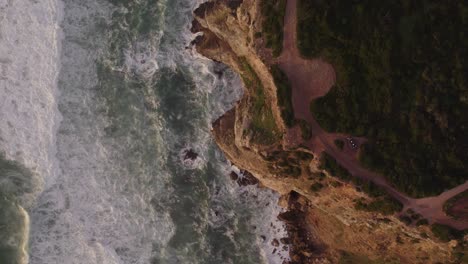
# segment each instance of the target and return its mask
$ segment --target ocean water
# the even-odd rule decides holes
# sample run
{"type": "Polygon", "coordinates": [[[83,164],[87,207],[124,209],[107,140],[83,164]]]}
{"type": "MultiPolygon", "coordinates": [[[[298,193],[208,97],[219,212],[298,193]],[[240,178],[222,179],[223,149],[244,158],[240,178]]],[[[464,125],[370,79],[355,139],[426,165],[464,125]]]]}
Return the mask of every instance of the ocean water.
{"type": "Polygon", "coordinates": [[[271,191],[251,186],[239,186],[229,179],[229,173],[237,168],[231,166],[217,147],[210,134],[211,123],[234,105],[243,94],[239,77],[225,66],[199,56],[189,44],[194,37],[189,31],[193,10],[203,1],[187,0],[143,0],[135,1],[113,0],[0,0],[0,263],[258,263],[281,263],[288,258],[288,245],[272,246],[270,241],[287,236],[284,227],[276,218],[281,211],[277,204],[279,196],[271,191]],[[195,160],[184,158],[188,150],[197,153],[195,160]]]}

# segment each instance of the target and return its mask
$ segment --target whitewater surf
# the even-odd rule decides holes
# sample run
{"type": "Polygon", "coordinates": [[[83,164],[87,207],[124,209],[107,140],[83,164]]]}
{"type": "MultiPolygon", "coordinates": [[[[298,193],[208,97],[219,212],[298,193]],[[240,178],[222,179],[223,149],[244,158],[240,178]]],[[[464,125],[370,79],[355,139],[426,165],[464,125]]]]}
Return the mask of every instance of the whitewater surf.
{"type": "Polygon", "coordinates": [[[0,234],[1,263],[260,263],[279,263],[288,258],[288,247],[275,251],[271,241],[286,236],[283,224],[276,219],[282,208],[277,206],[278,194],[253,186],[239,186],[228,178],[233,168],[214,144],[210,131],[212,122],[232,107],[242,94],[241,81],[237,75],[225,67],[200,56],[189,44],[195,37],[189,30],[193,17],[192,12],[202,1],[186,0],[161,1],[77,0],[12,1],[2,0],[0,4],[0,182],[1,203],[0,234]]]}

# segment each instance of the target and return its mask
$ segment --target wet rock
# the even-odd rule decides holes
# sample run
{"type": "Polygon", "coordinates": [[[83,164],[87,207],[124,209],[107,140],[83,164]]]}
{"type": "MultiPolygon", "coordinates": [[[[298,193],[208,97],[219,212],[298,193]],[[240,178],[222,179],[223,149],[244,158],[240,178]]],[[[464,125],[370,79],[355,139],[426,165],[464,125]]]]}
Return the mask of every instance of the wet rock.
{"type": "Polygon", "coordinates": [[[198,45],[204,41],[205,37],[202,35],[200,35],[198,36],[189,44],[197,46],[198,45]]]}
{"type": "Polygon", "coordinates": [[[227,68],[224,64],[220,63],[215,63],[215,65],[213,69],[213,71],[216,75],[218,79],[221,79],[223,77],[224,73],[227,68]]]}
{"type": "Polygon", "coordinates": [[[288,237],[281,238],[280,240],[283,245],[291,245],[288,247],[291,258],[291,261],[287,264],[296,264],[313,263],[312,260],[315,256],[320,256],[327,247],[320,242],[313,239],[312,231],[309,229],[310,223],[308,223],[306,218],[307,210],[306,202],[299,193],[292,191],[288,196],[288,211],[281,213],[277,218],[286,224],[286,229],[288,233],[288,237]]]}
{"type": "Polygon", "coordinates": [[[238,176],[236,172],[232,171],[230,174],[230,176],[231,180],[236,181],[238,180],[238,176]]]}
{"type": "Polygon", "coordinates": [[[190,149],[184,151],[184,160],[190,160],[195,161],[193,160],[197,159],[198,155],[194,150],[190,149]]]}
{"type": "Polygon", "coordinates": [[[194,19],[192,22],[191,29],[190,29],[192,33],[194,33],[201,32],[203,29],[202,25],[200,24],[198,20],[194,19]]]}
{"type": "Polygon", "coordinates": [[[278,247],[279,246],[279,242],[276,238],[272,240],[271,245],[275,247],[278,247]]]}
{"type": "Polygon", "coordinates": [[[197,17],[204,18],[207,12],[209,12],[209,10],[213,9],[215,5],[215,2],[204,2],[206,3],[202,3],[194,12],[194,13],[197,17]]]}
{"type": "Polygon", "coordinates": [[[291,223],[291,224],[295,223],[299,221],[304,217],[304,213],[297,210],[293,210],[289,211],[279,214],[278,219],[286,223],[291,223]]]}
{"type": "Polygon", "coordinates": [[[254,185],[259,183],[259,182],[252,174],[247,171],[243,171],[245,170],[241,171],[241,175],[242,175],[237,181],[238,185],[241,186],[254,185]]]}
{"type": "Polygon", "coordinates": [[[222,0],[222,2],[231,9],[234,10],[236,9],[242,4],[243,0],[222,0]]]}

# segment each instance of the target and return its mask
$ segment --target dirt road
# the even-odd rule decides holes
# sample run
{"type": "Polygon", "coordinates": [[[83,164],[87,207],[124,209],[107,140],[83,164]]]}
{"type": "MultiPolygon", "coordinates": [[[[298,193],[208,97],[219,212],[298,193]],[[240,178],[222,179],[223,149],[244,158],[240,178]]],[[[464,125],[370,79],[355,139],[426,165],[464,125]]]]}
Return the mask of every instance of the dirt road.
{"type": "Polygon", "coordinates": [[[368,180],[385,189],[387,193],[402,203],[405,210],[410,208],[424,217],[431,223],[438,223],[447,225],[460,230],[468,228],[468,220],[456,220],[446,215],[443,209],[443,204],[452,197],[468,189],[468,182],[457,187],[442,193],[438,196],[416,199],[410,197],[394,188],[383,176],[370,171],[361,166],[355,157],[341,151],[334,145],[334,141],[337,137],[336,134],[328,133],[322,129],[313,117],[309,107],[312,100],[325,95],[335,83],[336,79],[335,72],[332,66],[326,62],[320,59],[316,59],[308,60],[301,57],[297,48],[297,36],[296,32],[297,16],[296,8],[297,4],[297,0],[287,0],[287,6],[285,18],[283,52],[278,59],[278,63],[280,67],[287,75],[291,83],[293,91],[292,97],[294,110],[296,118],[306,120],[311,126],[313,133],[312,139],[305,143],[312,150],[316,153],[324,151],[335,158],[338,163],[349,171],[353,176],[368,180]]]}

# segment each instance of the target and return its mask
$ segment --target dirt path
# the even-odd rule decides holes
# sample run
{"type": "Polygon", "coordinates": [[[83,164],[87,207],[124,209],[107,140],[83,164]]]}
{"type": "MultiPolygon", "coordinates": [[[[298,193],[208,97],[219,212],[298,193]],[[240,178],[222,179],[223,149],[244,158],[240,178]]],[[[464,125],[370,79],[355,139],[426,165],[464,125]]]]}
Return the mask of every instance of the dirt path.
{"type": "Polygon", "coordinates": [[[340,150],[334,145],[334,141],[337,137],[336,134],[328,133],[322,129],[313,117],[311,113],[309,105],[312,100],[325,95],[335,83],[336,79],[335,73],[333,67],[324,61],[319,59],[306,60],[301,57],[296,45],[297,41],[296,30],[297,18],[297,14],[296,10],[297,0],[287,0],[287,5],[285,18],[283,52],[278,59],[278,63],[280,67],[287,75],[291,83],[293,90],[293,105],[296,118],[303,119],[310,123],[313,133],[313,137],[305,144],[316,153],[324,151],[334,157],[340,165],[347,169],[353,176],[368,180],[385,189],[387,193],[402,203],[405,210],[410,208],[424,217],[431,223],[438,223],[448,225],[459,230],[468,228],[468,220],[456,220],[446,215],[443,209],[443,204],[452,197],[468,189],[468,182],[450,190],[444,192],[438,196],[416,199],[410,197],[405,194],[400,192],[390,185],[384,177],[380,175],[363,168],[354,157],[340,150]]]}

